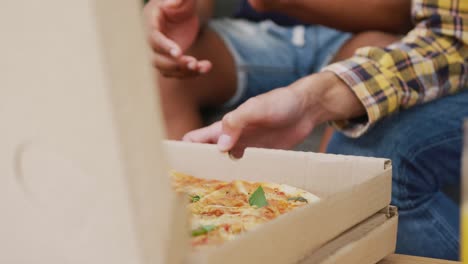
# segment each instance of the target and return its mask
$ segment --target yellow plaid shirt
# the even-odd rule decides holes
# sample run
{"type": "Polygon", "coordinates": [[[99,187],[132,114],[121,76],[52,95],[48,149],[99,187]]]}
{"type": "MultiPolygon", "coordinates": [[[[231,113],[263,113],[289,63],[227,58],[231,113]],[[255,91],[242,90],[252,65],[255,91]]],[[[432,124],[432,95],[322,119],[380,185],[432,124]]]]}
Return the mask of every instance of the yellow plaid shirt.
{"type": "Polygon", "coordinates": [[[468,0],[413,0],[412,13],[416,27],[398,42],[385,48],[369,47],[358,49],[353,57],[347,60],[336,63],[324,68],[324,71],[332,71],[342,79],[354,92],[366,108],[367,120],[350,120],[333,122],[333,125],[351,137],[359,137],[369,129],[378,120],[399,110],[430,101],[440,97],[458,92],[463,89],[468,89],[468,0]]]}

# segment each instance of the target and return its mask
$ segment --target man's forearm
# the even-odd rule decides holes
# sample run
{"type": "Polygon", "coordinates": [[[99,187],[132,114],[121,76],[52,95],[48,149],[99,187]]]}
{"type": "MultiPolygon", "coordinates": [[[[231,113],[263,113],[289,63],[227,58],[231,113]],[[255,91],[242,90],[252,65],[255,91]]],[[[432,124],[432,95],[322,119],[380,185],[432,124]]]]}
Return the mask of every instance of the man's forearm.
{"type": "Polygon", "coordinates": [[[299,19],[305,23],[320,24],[345,31],[358,32],[363,31],[376,30],[394,33],[404,33],[410,30],[412,25],[411,20],[411,0],[315,0],[311,1],[305,0],[250,0],[251,4],[255,7],[261,9],[282,12],[299,19]]]}

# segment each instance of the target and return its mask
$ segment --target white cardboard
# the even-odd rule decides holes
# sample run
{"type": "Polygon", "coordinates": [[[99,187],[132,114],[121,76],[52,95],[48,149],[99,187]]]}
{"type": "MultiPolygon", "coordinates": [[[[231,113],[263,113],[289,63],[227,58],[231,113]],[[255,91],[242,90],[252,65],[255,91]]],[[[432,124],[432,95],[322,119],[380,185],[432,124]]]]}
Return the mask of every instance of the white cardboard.
{"type": "Polygon", "coordinates": [[[395,251],[396,245],[398,218],[396,208],[390,207],[370,217],[364,221],[328,243],[317,250],[298,263],[301,264],[371,264],[376,263],[382,259],[395,251]]]}
{"type": "Polygon", "coordinates": [[[207,144],[188,144],[184,142],[166,141],[166,149],[170,167],[186,173],[204,178],[222,179],[228,181],[236,179],[241,179],[253,181],[269,181],[279,183],[286,183],[299,188],[305,188],[319,196],[324,197],[352,187],[373,178],[378,174],[391,170],[390,160],[384,159],[315,153],[251,148],[246,149],[244,156],[239,160],[232,159],[229,155],[220,153],[215,146],[207,144]]]}
{"type": "MultiPolygon", "coordinates": [[[[464,144],[462,156],[462,169],[461,173],[462,185],[462,209],[464,214],[463,216],[464,218],[467,213],[468,207],[468,119],[464,121],[464,136],[463,140],[464,144]]],[[[463,228],[468,228],[464,226],[463,228]]],[[[468,242],[464,242],[464,243],[468,243],[468,242]]]]}
{"type": "Polygon", "coordinates": [[[7,0],[2,2],[0,10],[1,53],[0,66],[0,146],[0,209],[2,216],[0,228],[0,263],[17,264],[45,263],[70,264],[96,263],[149,264],[170,262],[167,255],[170,239],[173,194],[170,188],[160,141],[163,137],[161,121],[140,13],[143,5],[139,0],[89,0],[71,1],[55,0],[25,1],[7,0]]]}

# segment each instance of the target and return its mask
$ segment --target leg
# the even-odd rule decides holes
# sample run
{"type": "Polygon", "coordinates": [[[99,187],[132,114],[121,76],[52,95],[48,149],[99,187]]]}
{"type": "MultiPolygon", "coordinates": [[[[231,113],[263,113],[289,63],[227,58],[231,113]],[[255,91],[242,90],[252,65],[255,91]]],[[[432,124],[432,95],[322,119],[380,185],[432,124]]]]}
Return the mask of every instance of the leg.
{"type": "Polygon", "coordinates": [[[220,105],[227,101],[234,94],[236,87],[236,72],[234,60],[230,52],[222,40],[216,32],[207,27],[200,36],[189,53],[198,58],[202,58],[210,60],[213,64],[212,70],[208,73],[197,77],[184,79],[166,78],[158,74],[159,86],[164,116],[167,129],[167,134],[170,139],[180,139],[186,132],[202,126],[202,120],[200,114],[200,107],[208,105],[220,105]]]}
{"type": "Polygon", "coordinates": [[[259,23],[230,19],[224,19],[211,22],[189,53],[196,57],[211,60],[213,67],[210,73],[191,79],[170,79],[159,76],[159,80],[164,112],[169,138],[179,139],[187,132],[202,126],[202,118],[199,110],[203,107],[235,106],[255,95],[288,84],[296,79],[293,62],[290,55],[293,51],[284,38],[290,31],[280,27],[275,31],[266,29],[259,23]]]}
{"type": "MultiPolygon", "coordinates": [[[[214,21],[210,28],[206,29],[189,53],[197,57],[212,60],[213,68],[210,73],[191,79],[169,79],[160,76],[159,80],[164,114],[168,131],[169,138],[178,139],[188,131],[201,127],[202,123],[199,108],[209,106],[219,106],[227,103],[230,107],[238,105],[247,99],[275,88],[285,86],[304,76],[317,71],[324,65],[328,57],[334,56],[339,48],[349,39],[349,35],[335,30],[319,26],[300,27],[286,28],[278,26],[268,21],[263,23],[255,23],[239,20],[227,20],[214,21]],[[300,44],[295,43],[294,36],[303,31],[304,43],[300,44]]],[[[338,53],[336,59],[351,55],[349,51],[357,46],[366,44],[371,45],[378,41],[382,42],[380,33],[374,33],[349,40],[338,53]]]]}
{"type": "Polygon", "coordinates": [[[370,156],[390,158],[393,163],[393,186],[392,203],[399,207],[400,215],[397,248],[398,253],[449,259],[458,259],[459,243],[459,207],[455,202],[447,197],[442,190],[451,185],[460,185],[460,171],[462,136],[462,119],[468,116],[468,91],[459,94],[446,97],[430,103],[409,109],[383,120],[362,137],[357,139],[347,138],[340,134],[335,134],[328,148],[328,152],[352,155],[370,156]]]}
{"type": "Polygon", "coordinates": [[[164,113],[169,137],[173,139],[179,139],[185,133],[202,125],[201,116],[199,111],[200,107],[235,107],[249,98],[276,88],[288,85],[294,81],[310,73],[311,67],[317,65],[323,60],[320,56],[327,56],[335,54],[338,48],[349,38],[349,34],[314,26],[290,28],[282,27],[268,21],[260,23],[250,22],[244,20],[225,19],[212,21],[189,53],[196,57],[211,60],[214,66],[211,73],[190,79],[170,79],[160,76],[159,80],[164,113]],[[300,45],[293,44],[293,36],[296,32],[304,34],[305,41],[300,45]],[[320,37],[320,33],[324,36],[320,39],[330,40],[321,46],[316,39],[320,37]]]}

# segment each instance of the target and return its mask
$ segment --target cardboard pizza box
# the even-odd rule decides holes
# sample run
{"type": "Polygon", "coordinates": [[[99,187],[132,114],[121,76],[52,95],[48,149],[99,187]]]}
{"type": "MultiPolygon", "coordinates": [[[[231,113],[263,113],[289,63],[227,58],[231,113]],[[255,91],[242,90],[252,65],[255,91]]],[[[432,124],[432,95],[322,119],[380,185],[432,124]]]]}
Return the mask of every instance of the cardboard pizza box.
{"type": "Polygon", "coordinates": [[[0,209],[2,217],[0,228],[0,263],[11,264],[51,263],[107,263],[144,264],[179,262],[169,257],[174,234],[172,226],[181,218],[173,211],[176,198],[171,190],[162,148],[163,129],[152,69],[149,62],[150,54],[142,24],[142,0],[99,0],[65,1],[60,0],[26,1],[5,0],[0,9],[0,29],[2,41],[0,52],[0,146],[0,209]]]}
{"type": "Polygon", "coordinates": [[[363,222],[354,227],[315,251],[298,263],[301,264],[327,264],[331,263],[338,264],[353,264],[376,263],[395,251],[397,237],[396,233],[398,222],[398,213],[396,207],[389,206],[383,210],[367,219],[363,222]]]}
{"type": "Polygon", "coordinates": [[[257,228],[221,246],[195,252],[189,257],[191,263],[294,263],[336,237],[389,205],[391,197],[391,163],[385,159],[369,158],[277,150],[257,149],[253,148],[247,149],[242,159],[234,160],[227,154],[221,155],[215,146],[202,144],[190,144],[172,141],[166,143],[167,155],[171,169],[199,177],[226,180],[242,179],[252,181],[283,183],[306,190],[318,196],[321,201],[297,209],[257,228]]]}
{"type": "Polygon", "coordinates": [[[260,258],[259,252],[267,254],[261,262],[280,263],[296,262],[385,207],[390,202],[391,166],[387,160],[256,149],[248,149],[243,159],[234,161],[216,151],[213,146],[169,142],[162,144],[164,136],[156,85],[149,60],[150,54],[142,24],[140,0],[32,1],[6,0],[0,10],[0,30],[2,37],[0,68],[0,127],[2,134],[0,142],[0,207],[2,218],[0,229],[0,263],[26,264],[33,263],[112,263],[116,264],[193,263],[234,263],[234,258],[249,263],[260,258]],[[308,190],[322,198],[320,202],[294,211],[215,249],[193,254],[188,246],[185,207],[183,200],[172,192],[167,171],[171,168],[205,177],[239,178],[287,183],[308,190]]]}
{"type": "Polygon", "coordinates": [[[461,251],[460,256],[462,263],[468,262],[468,119],[465,118],[463,128],[464,126],[463,148],[461,166],[461,180],[462,184],[461,189],[461,214],[460,218],[461,224],[461,251]]]}
{"type": "MultiPolygon", "coordinates": [[[[462,201],[464,208],[465,211],[468,215],[468,120],[467,118],[464,122],[463,152],[462,155],[462,201]]],[[[468,220],[467,223],[468,225],[468,220]]]]}

